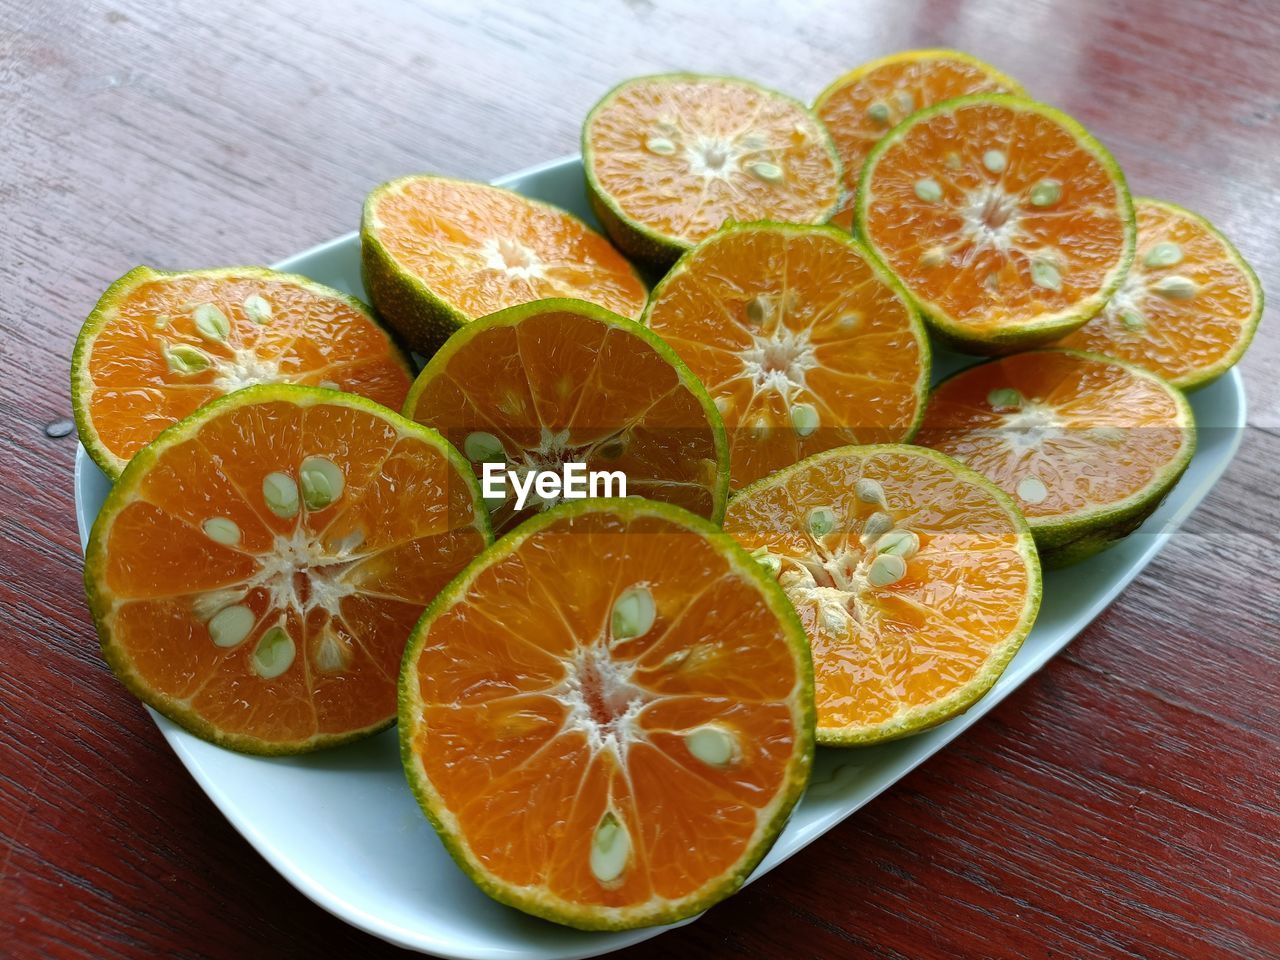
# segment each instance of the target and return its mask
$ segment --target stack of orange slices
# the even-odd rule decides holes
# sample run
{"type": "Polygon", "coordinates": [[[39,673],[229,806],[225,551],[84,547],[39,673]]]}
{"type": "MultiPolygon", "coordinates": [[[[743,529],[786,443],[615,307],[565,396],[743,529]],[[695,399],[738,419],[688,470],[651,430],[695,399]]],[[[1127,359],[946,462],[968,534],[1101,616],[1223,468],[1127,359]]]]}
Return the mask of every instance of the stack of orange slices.
{"type": "Polygon", "coordinates": [[[1035,624],[1043,567],[1078,562],[1124,538],[1149,518],[1192,460],[1196,426],[1184,391],[1211,383],[1241,358],[1261,317],[1263,291],[1240,253],[1206,220],[1166,201],[1132,197],[1115,158],[1069,115],[1029,97],[1018,82],[963,52],[921,49],[874,60],[833,81],[812,107],[748,81],[680,73],[631,79],[608,92],[584,119],[584,192],[604,231],[552,205],[492,186],[427,174],[392,180],[368,194],[360,229],[362,277],[373,307],[305,278],[252,267],[164,273],[140,266],[110,286],[84,325],[72,361],[72,401],[83,445],[114,484],[89,538],[84,580],[106,660],[137,697],[201,737],[246,753],[299,753],[367,736],[397,720],[405,774],[425,813],[462,869],[496,900],[573,927],[618,929],[687,918],[738,889],[777,837],[806,785],[815,743],[844,748],[907,736],[958,715],[990,690],[1035,624]],[[576,463],[625,477],[627,497],[564,503],[567,493],[481,488],[493,469],[514,483],[576,463]],[[960,371],[930,388],[933,357],[960,371]],[[993,359],[959,365],[953,350],[993,359]],[[402,343],[425,359],[418,377],[402,343]]]}

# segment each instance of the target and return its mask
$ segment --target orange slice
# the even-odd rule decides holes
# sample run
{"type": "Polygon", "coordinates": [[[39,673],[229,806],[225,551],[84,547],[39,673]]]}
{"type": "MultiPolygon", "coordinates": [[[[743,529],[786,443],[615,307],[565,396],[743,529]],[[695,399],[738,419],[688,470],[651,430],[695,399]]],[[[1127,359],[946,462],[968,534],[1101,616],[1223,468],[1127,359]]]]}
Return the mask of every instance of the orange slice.
{"type": "Polygon", "coordinates": [[[629,255],[665,266],[727,222],[766,219],[803,223],[824,223],[836,209],[841,196],[839,160],[824,126],[799,102],[744,80],[691,74],[670,74],[632,79],[611,90],[589,113],[583,129],[583,162],[593,207],[616,244],[629,255]]]}
{"type": "Polygon", "coordinates": [[[624,316],[638,318],[646,302],[647,290],[633,268],[605,239],[565,210],[490,185],[420,174],[391,181],[373,190],[365,202],[361,230],[362,259],[365,283],[375,307],[416,351],[429,356],[455,331],[472,319],[515,305],[549,297],[570,297],[594,302],[624,316]]]}
{"type": "Polygon", "coordinates": [[[651,329],[666,340],[708,388],[730,432],[731,484],[735,489],[817,451],[852,443],[909,440],[922,416],[929,379],[929,349],[921,322],[898,286],[849,235],[835,228],[758,223],[726,227],[684,256],[655,290],[645,317],[651,329]]]}
{"type": "Polygon", "coordinates": [[[945,49],[921,49],[900,52],[862,64],[834,81],[815,100],[814,111],[826,126],[836,146],[842,165],[847,199],[831,222],[848,230],[852,225],[852,199],[867,155],[884,134],[910,114],[944,100],[971,94],[990,93],[1025,94],[1020,84],[987,63],[962,52],[945,49]]]}
{"type": "MultiPolygon", "coordinates": [[[[440,431],[469,458],[482,478],[485,463],[501,464],[504,471],[516,470],[524,483],[530,471],[562,471],[566,463],[585,464],[585,471],[622,475],[627,495],[643,496],[676,504],[718,523],[723,514],[728,482],[728,450],[721,418],[706,391],[666,343],[639,325],[593,305],[573,300],[545,300],[508,309],[469,324],[432,357],[414,384],[405,405],[405,415],[440,431]]],[[[505,481],[506,497],[490,504],[495,529],[502,532],[559,501],[559,496],[531,496],[520,510],[515,486],[505,481]]],[[[610,487],[596,486],[597,495],[621,496],[621,481],[611,476],[610,487]]]]}
{"type": "Polygon", "coordinates": [[[1062,341],[1060,345],[1126,359],[1156,373],[1181,389],[1193,389],[1210,383],[1240,360],[1252,339],[1263,310],[1263,293],[1255,273],[1229,240],[1203,218],[1172,203],[1148,198],[1135,198],[1138,235],[1136,258],[1125,280],[1099,316],[1062,341]]]}
{"type": "Polygon", "coordinates": [[[401,676],[400,738],[406,773],[424,811],[461,868],[491,897],[527,912],[585,929],[618,929],[672,922],[698,913],[738,889],[777,837],[808,779],[813,749],[812,672],[805,635],[782,591],[732,540],[711,524],[671,505],[640,499],[567,503],[521,526],[484,554],[433,603],[413,633],[401,676]]]}
{"type": "Polygon", "coordinates": [[[865,163],[857,199],[858,233],[902,282],[935,330],[949,342],[971,352],[1002,353],[1045,343],[1071,332],[1099,312],[1124,277],[1134,253],[1133,208],[1124,178],[1111,155],[1072,118],[1048,106],[1016,97],[994,94],[953,99],[912,115],[878,142],[865,163]]]}
{"type": "Polygon", "coordinates": [[[85,585],[106,660],[136,697],[200,737],[237,750],[268,754],[302,752],[341,743],[385,728],[395,718],[397,669],[410,631],[427,602],[493,538],[469,467],[438,435],[360,397],[294,386],[257,386],[215,401],[165,432],[132,460],[107,498],[92,530],[86,556],[85,585]]]}
{"type": "Polygon", "coordinates": [[[724,527],[778,578],[805,626],[813,648],[818,743],[839,746],[870,744],[918,732],[962,712],[993,686],[1036,620],[1041,593],[1040,571],[1031,532],[1015,506],[990,482],[945,456],[913,446],[885,445],[843,448],[821,453],[746,488],[731,501],[724,527]]]}
{"type": "Polygon", "coordinates": [[[130,459],[165,429],[212,400],[243,387],[261,383],[293,383],[351,391],[398,410],[413,378],[407,358],[359,301],[303,277],[248,267],[170,273],[139,266],[111,285],[83,325],[72,360],[72,401],[80,439],[106,475],[116,478],[130,459]]]}
{"type": "Polygon", "coordinates": [[[984,475],[1013,497],[1028,519],[1046,566],[1061,566],[1088,557],[1131,533],[1155,510],[1186,469],[1195,448],[1195,420],[1184,396],[1157,376],[1128,363],[1074,351],[1046,350],[1026,353],[971,367],[943,382],[933,392],[917,442],[950,454],[984,475]]]}

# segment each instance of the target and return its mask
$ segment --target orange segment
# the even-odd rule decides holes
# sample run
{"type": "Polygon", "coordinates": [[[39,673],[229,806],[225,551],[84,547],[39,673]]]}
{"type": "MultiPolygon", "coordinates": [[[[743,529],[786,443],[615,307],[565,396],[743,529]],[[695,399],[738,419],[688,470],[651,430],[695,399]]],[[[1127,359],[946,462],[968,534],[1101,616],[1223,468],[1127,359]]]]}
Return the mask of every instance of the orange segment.
{"type": "Polygon", "coordinates": [[[928,381],[929,353],[922,326],[901,291],[848,235],[832,228],[760,223],[727,227],[684,256],[655,290],[645,318],[651,329],[665,339],[706,385],[730,432],[731,484],[735,489],[815,452],[851,443],[887,442],[909,439],[922,413],[928,381]]]}
{"type": "Polygon", "coordinates": [[[429,356],[453,331],[470,320],[515,305],[546,298],[567,297],[593,302],[623,316],[637,319],[646,301],[646,289],[633,268],[605,239],[563,209],[499,188],[472,182],[424,175],[401,178],[377,187],[366,200],[361,233],[365,281],[375,306],[415,349],[429,356]]]}
{"type": "Polygon", "coordinates": [[[897,276],[939,333],[975,352],[1005,352],[1048,341],[1075,329],[1099,311],[1119,284],[1132,258],[1134,239],[1132,204],[1122,175],[1108,152],[1069,116],[1042,104],[1002,94],[954,99],[915,114],[883,138],[866,160],[858,198],[859,233],[897,276]]]}
{"type": "MultiPolygon", "coordinates": [[[[637,324],[584,302],[565,300],[546,300],[502,311],[471,323],[430,360],[415,383],[405,404],[405,415],[440,431],[472,461],[481,479],[485,462],[500,463],[504,471],[559,470],[567,463],[585,464],[585,472],[622,473],[627,493],[670,502],[717,521],[722,516],[727,488],[727,450],[722,422],[705,390],[666,343],[637,324]]],[[[506,498],[490,504],[496,531],[503,532],[558,500],[532,496],[522,510],[514,489],[508,482],[506,498]]]]}
{"type": "Polygon", "coordinates": [[[202,409],[137,456],[110,494],[93,529],[86,561],[86,588],[108,662],[136,696],[196,734],[225,746],[254,753],[300,752],[339,743],[383,728],[394,717],[398,666],[406,639],[424,606],[492,537],[468,467],[439,436],[363,399],[288,386],[250,387],[202,409]]]}
{"type": "Polygon", "coordinates": [[[1129,364],[1072,351],[1046,350],[1021,354],[969,368],[939,385],[931,398],[917,443],[945,451],[985,475],[1016,500],[1034,531],[1046,564],[1057,565],[1083,558],[1134,530],[1156,507],[1184,471],[1194,448],[1194,420],[1184,396],[1159,378],[1129,364]]]}
{"type": "Polygon", "coordinates": [[[304,278],[259,268],[233,268],[169,274],[140,266],[110,286],[81,330],[72,364],[72,394],[80,438],[107,475],[117,477],[128,461],[163,430],[217,397],[257,383],[290,383],[346,390],[398,409],[412,380],[407,359],[361,303],[345,295],[304,278]]]}
{"type": "Polygon", "coordinates": [[[1256,329],[1263,307],[1263,293],[1256,275],[1229,240],[1203,218],[1173,204],[1148,198],[1136,198],[1138,248],[1130,271],[1100,315],[1060,343],[1064,346],[1103,354],[1135,363],[1160,375],[1179,388],[1190,389],[1207,384],[1235,364],[1244,353],[1256,329]]]}
{"type": "Polygon", "coordinates": [[[720,530],[682,510],[652,501],[632,499],[565,504],[521,526],[491,549],[440,597],[415,631],[401,677],[400,733],[407,774],[421,804],[459,865],[492,897],[536,915],[584,929],[618,929],[673,921],[700,911],[737,889],[774,840],[807,779],[812,753],[812,686],[805,638],[781,590],[720,530]]]}
{"type": "Polygon", "coordinates": [[[1024,94],[1021,85],[992,66],[959,51],[943,49],[908,50],[865,63],[837,79],[816,98],[813,109],[826,126],[836,146],[842,165],[847,198],[832,222],[848,230],[852,225],[852,201],[865,159],[877,142],[891,129],[912,113],[949,99],[972,94],[989,93],[1024,94]]]}
{"type": "Polygon", "coordinates": [[[673,74],[632,79],[611,90],[590,112],[583,130],[583,162],[596,211],[621,249],[645,259],[668,263],[731,220],[746,221],[761,219],[820,224],[830,217],[840,197],[839,164],[829,137],[819,121],[797,101],[743,80],[687,74],[673,74]]]}
{"type": "Polygon", "coordinates": [[[806,628],[814,656],[818,743],[854,746],[896,738],[930,727],[966,709],[994,683],[1020,645],[1036,616],[1040,595],[1039,569],[1030,530],[1011,502],[990,483],[946,457],[912,446],[844,447],[816,455],[744,489],[730,503],[724,527],[778,578],[806,628]]]}

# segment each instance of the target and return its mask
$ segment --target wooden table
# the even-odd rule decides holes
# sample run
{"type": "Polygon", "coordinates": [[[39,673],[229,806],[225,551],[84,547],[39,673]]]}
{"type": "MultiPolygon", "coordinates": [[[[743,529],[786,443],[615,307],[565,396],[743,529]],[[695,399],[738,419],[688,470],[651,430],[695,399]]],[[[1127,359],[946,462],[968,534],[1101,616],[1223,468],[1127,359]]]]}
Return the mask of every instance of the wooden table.
{"type": "MultiPolygon", "coordinates": [[[[136,263],[173,267],[269,262],[354,227],[365,191],[402,172],[429,170],[486,178],[575,150],[581,116],[605,89],[625,76],[676,68],[745,74],[808,99],[850,65],[902,47],[953,44],[993,61],[1083,122],[1116,152],[1136,192],[1170,197],[1208,215],[1233,237],[1272,292],[1280,290],[1280,10],[1266,1],[975,0],[826,4],[561,0],[522,6],[358,2],[184,3],[1,0],[0,5],[0,413],[0,836],[0,953],[18,957],[376,957],[396,952],[322,912],[277,876],[224,821],[101,661],[83,599],[71,480],[75,436],[48,437],[45,426],[69,416],[68,363],[75,332],[104,286],[136,263]]],[[[1280,814],[1276,769],[1280,726],[1276,466],[1280,461],[1280,327],[1270,319],[1243,365],[1251,402],[1250,427],[1229,474],[1142,578],[1067,651],[963,738],[815,845],[695,924],[627,953],[628,957],[1275,957],[1280,955],[1280,814]]]]}

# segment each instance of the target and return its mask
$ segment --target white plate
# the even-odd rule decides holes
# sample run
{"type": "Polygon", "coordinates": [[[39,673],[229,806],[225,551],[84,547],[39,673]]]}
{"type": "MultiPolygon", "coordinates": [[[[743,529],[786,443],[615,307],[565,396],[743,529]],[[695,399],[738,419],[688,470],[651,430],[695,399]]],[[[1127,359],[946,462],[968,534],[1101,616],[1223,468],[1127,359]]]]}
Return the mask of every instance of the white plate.
{"type": "MultiPolygon", "coordinates": [[[[542,960],[596,956],[654,936],[665,928],[618,933],[583,933],[529,917],[486,898],[457,868],[418,809],[403,777],[394,730],[357,745],[295,759],[264,759],[241,755],[209,745],[153,712],[156,723],[181,760],[225,816],[278,871],[308,897],[343,920],[397,945],[443,957],[542,960]]],[[[1199,447],[1185,476],[1159,511],[1124,543],[1070,570],[1046,575],[1040,619],[994,690],[964,715],[925,733],[880,747],[849,751],[819,749],[811,786],[773,849],[752,876],[760,876],[805,847],[913,769],[979,719],[1075,637],[1141,571],[1222,474],[1238,446],[1245,421],[1245,399],[1240,375],[1234,371],[1190,398],[1200,429],[1199,447]]],[[[496,183],[567,208],[594,223],[585,198],[580,160],[573,156],[506,177],[496,183]]],[[[353,232],[275,265],[363,297],[357,237],[353,232]]],[[[77,519],[83,544],[110,485],[81,447],[77,455],[75,481],[77,519]]],[[[939,375],[972,358],[936,357],[939,375]]]]}

